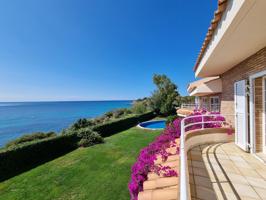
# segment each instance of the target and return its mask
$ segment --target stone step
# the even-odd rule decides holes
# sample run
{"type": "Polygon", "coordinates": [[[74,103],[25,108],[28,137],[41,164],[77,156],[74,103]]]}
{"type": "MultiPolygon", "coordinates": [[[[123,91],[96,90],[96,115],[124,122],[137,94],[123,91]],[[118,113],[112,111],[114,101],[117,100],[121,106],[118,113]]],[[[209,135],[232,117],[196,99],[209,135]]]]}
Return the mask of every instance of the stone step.
{"type": "Polygon", "coordinates": [[[138,200],[176,200],[178,199],[178,195],[177,188],[166,188],[164,189],[152,190],[140,192],[138,196],[138,200]]]}
{"type": "Polygon", "coordinates": [[[166,151],[166,152],[171,154],[176,155],[177,151],[177,147],[170,147],[172,148],[168,148],[166,151]]]}
{"type": "MultiPolygon", "coordinates": [[[[168,156],[168,159],[164,162],[177,161],[179,162],[179,155],[170,155],[172,156],[168,156]]],[[[155,164],[160,164],[164,163],[162,159],[161,160],[161,156],[159,156],[158,156],[156,161],[155,159],[155,164]]]]}
{"type": "MultiPolygon", "coordinates": [[[[162,178],[165,176],[159,175],[155,174],[157,173],[151,172],[148,174],[148,181],[151,180],[162,178]]],[[[171,169],[175,170],[177,173],[179,172],[179,168],[177,167],[171,169]]]]}
{"type": "Polygon", "coordinates": [[[170,161],[172,162],[167,162],[160,164],[163,166],[169,166],[171,168],[175,168],[179,167],[179,161],[170,161]]]}
{"type": "Polygon", "coordinates": [[[145,181],[143,185],[143,189],[144,191],[148,190],[161,189],[166,187],[170,187],[178,185],[178,177],[163,177],[163,178],[151,180],[149,181],[145,181]]]}

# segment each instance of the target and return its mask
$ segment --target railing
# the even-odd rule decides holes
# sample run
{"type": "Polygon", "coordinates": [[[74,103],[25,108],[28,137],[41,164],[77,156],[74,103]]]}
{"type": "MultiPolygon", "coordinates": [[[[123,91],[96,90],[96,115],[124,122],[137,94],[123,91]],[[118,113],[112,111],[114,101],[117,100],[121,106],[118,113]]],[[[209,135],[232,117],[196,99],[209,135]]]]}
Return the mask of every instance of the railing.
{"type": "Polygon", "coordinates": [[[220,104],[205,104],[201,105],[199,104],[183,104],[182,103],[181,108],[186,109],[192,110],[197,109],[203,109],[213,112],[219,112],[220,110],[220,104]]]}
{"type": "Polygon", "coordinates": [[[180,175],[179,173],[180,179],[180,200],[187,200],[191,199],[190,194],[189,184],[189,180],[187,168],[187,154],[185,146],[185,132],[186,134],[188,128],[197,125],[196,129],[203,129],[205,128],[205,124],[218,124],[222,127],[223,124],[225,124],[225,116],[224,116],[220,114],[208,114],[204,115],[199,115],[191,116],[184,118],[181,122],[181,126],[180,147],[180,175]],[[195,122],[187,124],[185,123],[190,119],[194,119],[197,118],[197,122],[195,122]],[[217,117],[221,117],[220,120],[211,121],[215,117],[218,119],[217,117]],[[210,120],[205,120],[207,119],[205,118],[210,119],[210,120]]]}
{"type": "Polygon", "coordinates": [[[199,107],[199,105],[197,104],[183,104],[182,103],[181,108],[186,109],[192,109],[192,110],[200,108],[199,107]]]}

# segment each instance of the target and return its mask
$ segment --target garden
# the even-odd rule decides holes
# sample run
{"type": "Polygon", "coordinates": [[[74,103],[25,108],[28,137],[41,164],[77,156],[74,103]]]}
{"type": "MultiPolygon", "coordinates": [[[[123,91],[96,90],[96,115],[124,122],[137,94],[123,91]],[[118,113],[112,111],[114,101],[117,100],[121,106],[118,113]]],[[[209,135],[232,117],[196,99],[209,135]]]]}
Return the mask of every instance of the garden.
{"type": "Polygon", "coordinates": [[[104,115],[94,119],[80,119],[68,128],[62,131],[59,135],[53,132],[47,133],[40,132],[32,134],[28,134],[8,143],[5,148],[0,150],[0,186],[0,199],[95,199],[129,199],[136,200],[138,194],[143,188],[143,183],[147,178],[148,172],[153,172],[165,176],[178,176],[177,172],[166,166],[162,167],[153,164],[159,154],[166,161],[170,154],[165,150],[170,147],[175,147],[178,154],[179,148],[175,143],[175,139],[180,136],[180,119],[173,115],[175,112],[176,100],[180,100],[180,96],[177,91],[177,87],[165,75],[154,75],[154,82],[158,89],[154,91],[151,97],[146,98],[135,101],[131,109],[119,109],[105,113],[104,115]],[[152,119],[157,116],[167,117],[167,128],[162,132],[132,128],[140,122],[152,119]]]}

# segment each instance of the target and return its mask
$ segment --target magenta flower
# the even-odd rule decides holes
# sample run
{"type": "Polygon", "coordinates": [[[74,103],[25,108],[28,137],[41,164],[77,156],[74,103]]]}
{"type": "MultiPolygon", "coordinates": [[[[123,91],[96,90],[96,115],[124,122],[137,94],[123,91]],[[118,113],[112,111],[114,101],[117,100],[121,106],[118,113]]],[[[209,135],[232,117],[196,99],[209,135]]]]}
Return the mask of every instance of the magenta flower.
{"type": "MultiPolygon", "coordinates": [[[[131,200],[137,200],[139,192],[143,191],[143,184],[147,179],[149,172],[153,172],[159,175],[166,177],[178,176],[177,172],[169,167],[155,164],[157,157],[161,158],[163,162],[167,161],[168,157],[172,154],[167,151],[167,149],[172,148],[176,148],[176,154],[179,154],[179,148],[176,143],[175,140],[180,137],[181,131],[181,122],[182,118],[178,118],[166,127],[162,134],[157,137],[154,142],[153,142],[146,147],[142,149],[137,159],[136,163],[132,166],[131,173],[131,180],[128,186],[130,192],[131,200]]],[[[190,118],[185,121],[186,125],[203,121],[205,122],[203,128],[221,128],[225,123],[225,119],[222,115],[212,116],[204,116],[203,119],[200,115],[208,114],[206,110],[195,110],[191,116],[198,116],[200,117],[190,118]]],[[[185,131],[200,129],[203,127],[201,124],[196,124],[191,126],[187,127],[185,131]]],[[[210,113],[213,114],[220,114],[218,113],[210,113]]]]}

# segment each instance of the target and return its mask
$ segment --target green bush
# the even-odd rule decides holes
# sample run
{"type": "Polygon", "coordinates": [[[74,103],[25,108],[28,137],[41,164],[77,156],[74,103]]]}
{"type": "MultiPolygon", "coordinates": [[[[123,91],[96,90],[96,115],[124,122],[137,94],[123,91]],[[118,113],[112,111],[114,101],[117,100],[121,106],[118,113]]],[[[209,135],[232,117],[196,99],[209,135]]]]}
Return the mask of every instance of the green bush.
{"type": "Polygon", "coordinates": [[[42,139],[46,138],[55,137],[56,135],[56,133],[54,132],[42,133],[44,132],[35,132],[37,133],[27,134],[26,134],[18,138],[7,143],[6,146],[7,148],[13,146],[27,142],[29,142],[42,139]]]}
{"type": "Polygon", "coordinates": [[[118,132],[126,130],[136,125],[141,122],[149,120],[155,117],[155,114],[152,112],[147,112],[149,113],[145,113],[145,114],[128,117],[121,119],[113,121],[112,121],[102,124],[96,125],[91,129],[97,132],[103,137],[107,137],[112,135],[118,132]]]}
{"type": "Polygon", "coordinates": [[[137,101],[133,103],[132,109],[133,113],[140,114],[146,113],[148,109],[148,106],[146,102],[144,101],[137,101]]]}
{"type": "Polygon", "coordinates": [[[78,135],[79,138],[81,138],[79,142],[78,141],[78,146],[82,147],[86,147],[91,146],[95,144],[103,143],[104,141],[104,140],[98,133],[94,131],[89,128],[86,128],[79,130],[78,135]]]}
{"type": "Polygon", "coordinates": [[[77,120],[71,127],[71,129],[78,130],[78,129],[83,128],[94,125],[93,121],[89,119],[82,118],[82,119],[77,120]]]}
{"type": "Polygon", "coordinates": [[[80,119],[74,123],[71,127],[67,129],[62,131],[63,134],[67,134],[67,132],[72,131],[78,130],[82,128],[91,127],[95,125],[97,125],[109,122],[117,119],[122,118],[129,115],[130,114],[132,114],[132,112],[130,109],[124,108],[120,108],[122,109],[117,109],[107,112],[103,115],[99,117],[92,119],[84,119],[86,118],[80,119]]]}
{"type": "Polygon", "coordinates": [[[12,177],[23,172],[33,168],[41,164],[56,158],[69,152],[77,148],[77,144],[80,139],[77,135],[73,134],[69,135],[58,136],[30,142],[10,147],[0,151],[0,181],[2,181],[12,177]]]}
{"type": "Polygon", "coordinates": [[[179,117],[176,115],[170,115],[172,116],[168,116],[166,122],[167,125],[171,123],[176,119],[179,117]]]}

